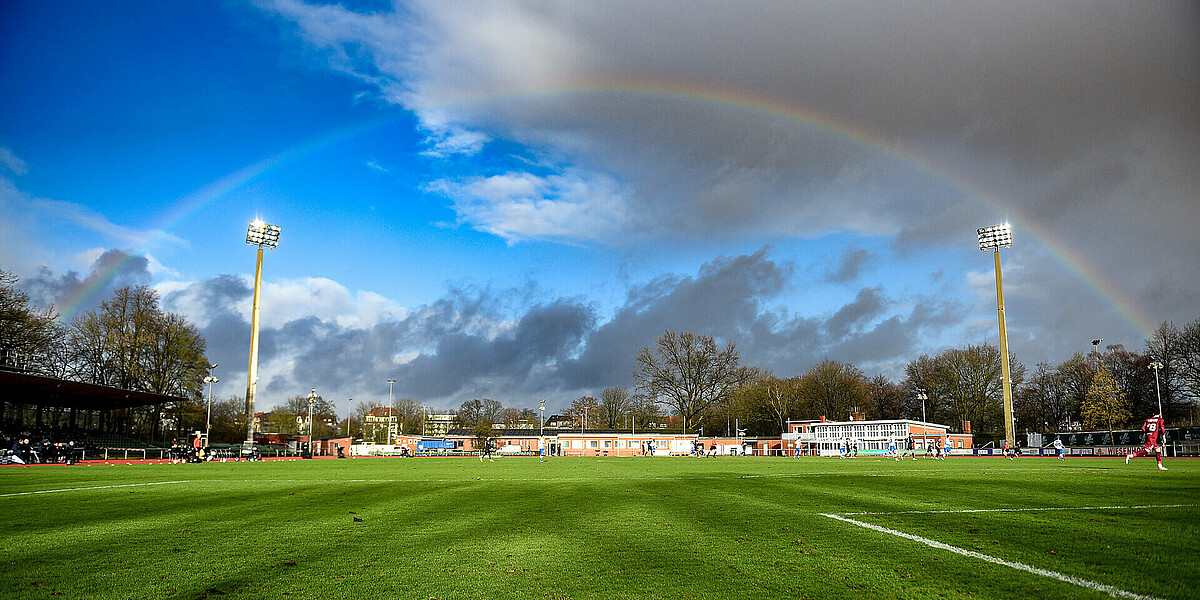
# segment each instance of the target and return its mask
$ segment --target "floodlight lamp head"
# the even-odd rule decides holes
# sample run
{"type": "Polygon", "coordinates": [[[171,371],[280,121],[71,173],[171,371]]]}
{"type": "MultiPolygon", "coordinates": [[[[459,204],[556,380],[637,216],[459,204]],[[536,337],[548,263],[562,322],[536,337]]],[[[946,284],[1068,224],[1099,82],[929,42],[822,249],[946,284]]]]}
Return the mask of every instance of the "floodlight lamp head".
{"type": "Polygon", "coordinates": [[[1098,346],[1102,341],[1103,343],[1103,338],[1096,338],[1098,339],[1093,339],[1091,343],[1092,343],[1093,346],[1098,346]]]}
{"type": "Polygon", "coordinates": [[[267,224],[260,220],[256,220],[249,223],[246,239],[246,243],[252,245],[265,246],[269,248],[277,248],[281,228],[279,226],[267,224]]]}
{"type": "Polygon", "coordinates": [[[986,251],[997,250],[1001,248],[1010,248],[1013,244],[1012,231],[1011,226],[1007,223],[986,227],[978,228],[977,231],[979,246],[981,251],[986,251]]]}

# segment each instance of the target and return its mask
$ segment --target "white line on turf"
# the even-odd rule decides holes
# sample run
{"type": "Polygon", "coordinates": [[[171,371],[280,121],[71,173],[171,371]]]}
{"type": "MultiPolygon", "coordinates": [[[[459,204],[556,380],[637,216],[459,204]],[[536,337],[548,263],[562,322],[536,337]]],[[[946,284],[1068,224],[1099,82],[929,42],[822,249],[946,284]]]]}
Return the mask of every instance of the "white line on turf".
{"type": "Polygon", "coordinates": [[[849,518],[841,515],[822,513],[823,516],[869,529],[915,541],[933,547],[991,563],[1004,566],[1072,584],[1118,597],[1136,600],[1160,600],[1156,597],[1130,592],[1104,584],[1016,562],[1010,561],[943,543],[930,539],[849,518]]]}
{"type": "Polygon", "coordinates": [[[189,480],[182,480],[178,481],[173,481],[142,483],[111,485],[87,487],[82,487],[32,491],[0,494],[0,497],[9,497],[62,492],[106,489],[130,487],[174,484],[189,483],[189,480]]]}
{"type": "Polygon", "coordinates": [[[917,510],[878,512],[847,512],[841,514],[851,516],[878,515],[934,514],[955,514],[1001,512],[1028,512],[1061,511],[1110,510],[1123,510],[1161,508],[1184,508],[1200,506],[1200,504],[1165,504],[1161,505],[1094,506],[1074,507],[1037,507],[1015,508],[967,509],[941,510],[917,510]]]}

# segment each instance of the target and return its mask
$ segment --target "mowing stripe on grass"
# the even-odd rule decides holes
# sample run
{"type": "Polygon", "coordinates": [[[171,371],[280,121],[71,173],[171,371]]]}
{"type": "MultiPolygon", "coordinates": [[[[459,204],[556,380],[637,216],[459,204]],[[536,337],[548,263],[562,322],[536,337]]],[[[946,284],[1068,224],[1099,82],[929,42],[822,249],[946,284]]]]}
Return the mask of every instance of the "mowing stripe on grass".
{"type": "Polygon", "coordinates": [[[892,515],[921,514],[951,514],[974,513],[1007,512],[1073,511],[1100,510],[1123,510],[1161,508],[1187,508],[1200,506],[1200,504],[1164,504],[1160,505],[1097,506],[1093,507],[1055,507],[1013,508],[969,509],[937,510],[916,510],[877,512],[849,512],[841,514],[849,516],[892,515]]]}
{"type": "Polygon", "coordinates": [[[934,540],[834,514],[821,513],[823,516],[869,529],[915,541],[931,547],[948,551],[987,562],[1008,567],[1105,593],[1118,597],[1136,600],[1161,600],[1153,596],[1138,594],[1100,583],[1020,563],[999,558],[947,544],[934,540]]]}
{"type": "Polygon", "coordinates": [[[0,497],[9,497],[64,492],[104,489],[145,486],[191,483],[188,479],[187,480],[173,481],[142,483],[113,485],[86,487],[69,488],[10,493],[0,494],[0,497]]]}

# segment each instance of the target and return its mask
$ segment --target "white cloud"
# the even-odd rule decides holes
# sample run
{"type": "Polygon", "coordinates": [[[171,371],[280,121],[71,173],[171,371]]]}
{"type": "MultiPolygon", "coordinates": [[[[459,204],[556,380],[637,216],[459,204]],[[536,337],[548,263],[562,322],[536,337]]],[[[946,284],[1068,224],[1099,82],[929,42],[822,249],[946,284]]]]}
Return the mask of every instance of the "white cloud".
{"type": "Polygon", "coordinates": [[[496,176],[434,181],[427,188],[451,199],[460,223],[501,237],[511,244],[526,240],[583,240],[609,242],[626,224],[626,193],[613,178],[573,169],[565,174],[544,177],[522,172],[512,172],[496,176]]]}
{"type": "Polygon", "coordinates": [[[42,219],[63,219],[83,228],[91,230],[123,243],[142,247],[159,245],[164,243],[176,245],[186,245],[184,241],[171,233],[158,229],[150,229],[140,230],[112,223],[104,216],[85,206],[70,202],[45,199],[35,199],[30,201],[30,207],[36,211],[42,219]]]}
{"type": "MultiPolygon", "coordinates": [[[[296,320],[311,317],[334,323],[341,327],[365,328],[383,320],[403,318],[408,312],[404,307],[376,293],[363,291],[353,294],[342,284],[326,278],[303,278],[294,280],[268,281],[263,282],[260,321],[260,325],[265,328],[278,328],[296,320]]],[[[238,311],[249,322],[252,299],[248,298],[239,303],[238,311]]],[[[253,280],[247,276],[247,287],[253,286],[253,280]]]]}
{"type": "Polygon", "coordinates": [[[5,166],[8,170],[17,175],[24,175],[28,171],[27,166],[23,160],[18,157],[9,149],[4,147],[0,147],[0,165],[5,166]]]}

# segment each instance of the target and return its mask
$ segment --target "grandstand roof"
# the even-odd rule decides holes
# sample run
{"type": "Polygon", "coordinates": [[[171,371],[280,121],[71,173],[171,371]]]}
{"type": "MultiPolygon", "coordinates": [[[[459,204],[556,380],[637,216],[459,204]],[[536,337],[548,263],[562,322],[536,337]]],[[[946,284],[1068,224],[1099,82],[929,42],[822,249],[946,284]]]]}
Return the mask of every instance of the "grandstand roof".
{"type": "Polygon", "coordinates": [[[45,406],[91,410],[108,410],[172,402],[186,401],[186,398],[134,391],[4,370],[0,370],[0,399],[9,402],[45,406]]]}

